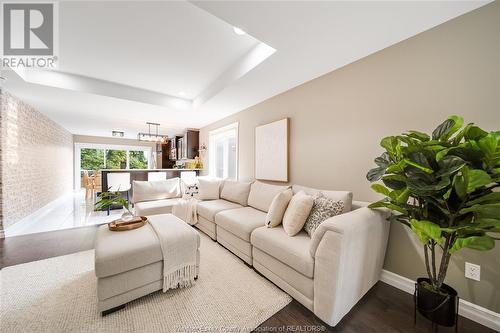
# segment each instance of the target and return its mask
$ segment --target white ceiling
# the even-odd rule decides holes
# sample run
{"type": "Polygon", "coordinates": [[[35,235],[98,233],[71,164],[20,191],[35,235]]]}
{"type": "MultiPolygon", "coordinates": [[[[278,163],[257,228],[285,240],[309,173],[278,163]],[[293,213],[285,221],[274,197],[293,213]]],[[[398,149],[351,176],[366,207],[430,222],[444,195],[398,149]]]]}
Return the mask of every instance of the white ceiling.
{"type": "Polygon", "coordinates": [[[179,2],[86,2],[72,1],[60,3],[59,13],[60,49],[60,65],[58,72],[24,75],[25,81],[9,70],[1,74],[7,78],[5,87],[75,134],[110,136],[112,130],[124,130],[127,137],[136,137],[136,132],[144,130],[146,120],[162,123],[162,131],[170,134],[186,128],[201,127],[396,43],[488,3],[490,1],[338,2],[221,1],[179,2]],[[240,36],[233,33],[232,26],[239,26],[250,35],[240,36]],[[178,95],[183,90],[187,96],[178,95]]]}
{"type": "Polygon", "coordinates": [[[192,4],[183,1],[169,2],[137,2],[106,2],[89,4],[84,2],[61,3],[59,11],[60,27],[60,71],[72,73],[181,97],[195,98],[225,70],[259,42],[250,36],[237,36],[231,26],[192,4]],[[182,90],[186,95],[178,95],[182,90]]]}

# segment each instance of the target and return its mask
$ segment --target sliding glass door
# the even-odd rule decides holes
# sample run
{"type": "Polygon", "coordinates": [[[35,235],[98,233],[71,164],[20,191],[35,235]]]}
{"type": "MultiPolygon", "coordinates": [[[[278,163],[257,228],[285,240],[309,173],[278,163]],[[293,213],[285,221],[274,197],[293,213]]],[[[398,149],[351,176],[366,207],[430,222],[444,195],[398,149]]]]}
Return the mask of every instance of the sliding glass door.
{"type": "Polygon", "coordinates": [[[100,170],[105,169],[148,169],[155,164],[152,163],[152,147],[130,146],[125,146],[98,144],[75,143],[75,188],[79,188],[84,186],[84,180],[86,176],[93,176],[97,171],[99,177],[100,170]]]}

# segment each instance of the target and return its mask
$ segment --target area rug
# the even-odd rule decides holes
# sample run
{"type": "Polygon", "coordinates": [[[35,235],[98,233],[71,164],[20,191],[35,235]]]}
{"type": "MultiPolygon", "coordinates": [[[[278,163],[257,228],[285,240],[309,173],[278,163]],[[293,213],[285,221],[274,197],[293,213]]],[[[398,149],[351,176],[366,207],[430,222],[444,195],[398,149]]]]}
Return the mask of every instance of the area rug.
{"type": "Polygon", "coordinates": [[[183,289],[171,290],[166,293],[159,291],[130,303],[123,309],[104,317],[97,311],[96,286],[96,278],[94,274],[94,250],[4,268],[0,272],[1,283],[0,332],[219,332],[246,332],[251,331],[290,302],[292,298],[247,266],[239,259],[206,236],[202,235],[200,249],[200,277],[192,287],[183,289]]]}

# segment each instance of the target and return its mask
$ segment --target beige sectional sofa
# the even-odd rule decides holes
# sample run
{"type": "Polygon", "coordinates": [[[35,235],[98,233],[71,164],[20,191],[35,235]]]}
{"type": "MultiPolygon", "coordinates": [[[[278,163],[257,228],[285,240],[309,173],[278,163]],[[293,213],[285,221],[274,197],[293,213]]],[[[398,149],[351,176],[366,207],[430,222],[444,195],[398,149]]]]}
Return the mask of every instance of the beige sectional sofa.
{"type": "MultiPolygon", "coordinates": [[[[329,325],[335,326],[379,279],[384,260],[390,224],[386,221],[386,211],[374,211],[365,207],[367,203],[352,201],[352,192],[343,191],[320,191],[327,197],[345,201],[343,214],[330,218],[321,224],[311,237],[303,230],[293,237],[287,235],[281,225],[272,229],[265,226],[266,214],[275,195],[290,187],[271,185],[256,181],[250,185],[247,205],[242,205],[231,201],[231,195],[226,194],[223,198],[201,201],[197,205],[199,222],[196,226],[293,297],[329,325]]],[[[321,190],[294,185],[292,189],[294,194],[301,190],[313,196],[321,190]]],[[[224,192],[224,182],[222,182],[221,197],[224,192]]]]}
{"type": "MultiPolygon", "coordinates": [[[[265,227],[266,216],[273,199],[277,194],[291,187],[289,186],[266,184],[258,181],[251,183],[222,181],[218,198],[210,200],[200,200],[197,204],[198,223],[196,227],[226,248],[293,297],[329,325],[335,326],[379,279],[384,260],[389,231],[389,224],[386,220],[388,212],[368,209],[365,203],[352,201],[352,192],[342,191],[324,191],[296,185],[291,186],[294,194],[300,191],[313,195],[319,192],[328,197],[345,202],[342,214],[332,217],[321,223],[311,237],[303,230],[293,237],[289,236],[281,225],[271,228],[265,227]]],[[[135,207],[144,215],[164,213],[171,209],[171,200],[176,198],[159,198],[155,203],[152,195],[140,196],[135,207]]]]}

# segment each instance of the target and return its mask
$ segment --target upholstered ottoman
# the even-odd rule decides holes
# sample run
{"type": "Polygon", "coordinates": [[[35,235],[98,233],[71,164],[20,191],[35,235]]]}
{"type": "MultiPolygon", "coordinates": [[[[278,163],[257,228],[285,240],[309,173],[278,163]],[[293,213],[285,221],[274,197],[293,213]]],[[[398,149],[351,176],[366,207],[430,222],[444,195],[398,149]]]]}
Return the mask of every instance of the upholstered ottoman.
{"type": "MultiPolygon", "coordinates": [[[[163,285],[163,256],[159,240],[153,227],[148,223],[144,226],[134,230],[114,232],[109,230],[107,225],[103,225],[98,228],[95,245],[95,272],[97,279],[98,310],[104,315],[115,311],[124,307],[126,303],[143,296],[162,289],[163,285]]],[[[170,214],[148,216],[149,220],[161,220],[161,227],[168,231],[169,224],[181,220],[170,214]]],[[[186,228],[196,234],[197,246],[196,265],[197,275],[199,271],[199,250],[200,238],[197,231],[183,222],[186,228]]]]}

